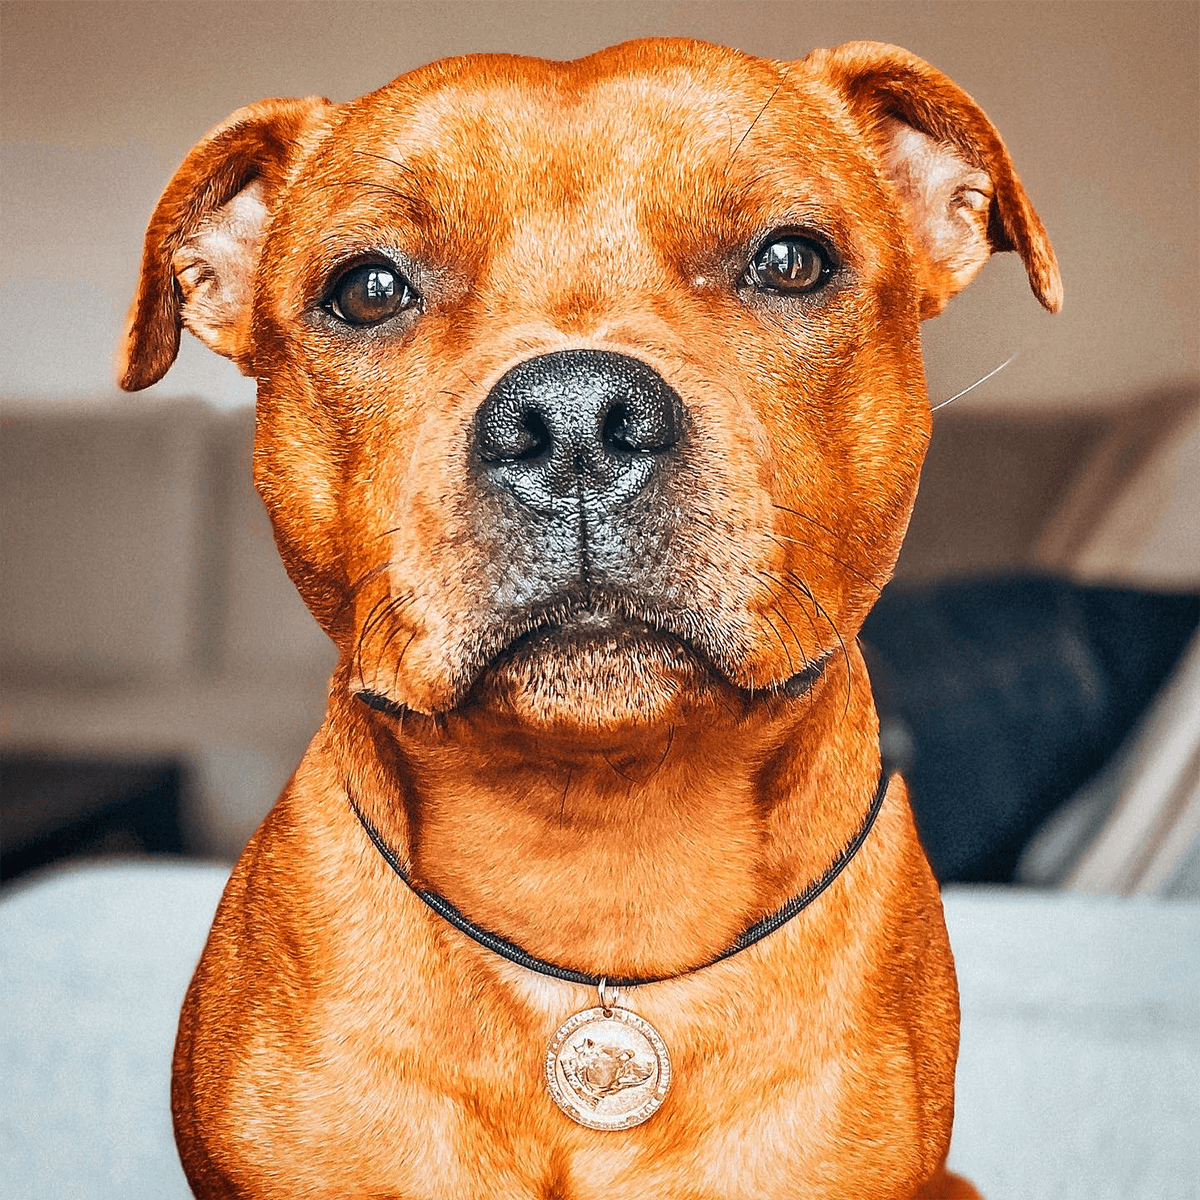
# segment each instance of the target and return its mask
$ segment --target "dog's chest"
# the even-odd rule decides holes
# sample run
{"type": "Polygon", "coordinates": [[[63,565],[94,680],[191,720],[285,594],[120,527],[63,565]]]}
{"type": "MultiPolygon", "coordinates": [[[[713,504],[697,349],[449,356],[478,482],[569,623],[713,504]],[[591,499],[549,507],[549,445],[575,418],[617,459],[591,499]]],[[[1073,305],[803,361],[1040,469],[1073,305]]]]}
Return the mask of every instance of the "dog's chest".
{"type": "MultiPolygon", "coordinates": [[[[572,1123],[551,1101],[541,1077],[544,1053],[558,1016],[513,1022],[511,1013],[477,996],[412,1005],[391,1025],[353,1031],[341,1020],[321,1037],[322,1049],[289,1067],[287,1127],[308,1126],[307,1162],[287,1164],[307,1177],[312,1197],[384,1196],[398,1200],[442,1200],[453,1194],[477,1200],[609,1200],[615,1194],[674,1196],[684,1182],[694,1200],[794,1200],[799,1186],[807,1200],[847,1196],[855,1173],[846,1156],[830,1176],[828,1146],[858,1124],[862,1082],[849,1074],[840,1058],[821,1053],[824,1039],[798,1034],[796,1025],[765,1020],[729,1035],[718,1020],[663,1025],[674,1054],[674,1080],[662,1109],[637,1129],[597,1132],[572,1123]]],[[[912,1111],[912,1064],[898,1056],[876,1086],[894,1090],[895,1107],[870,1149],[876,1164],[912,1141],[902,1117],[912,1111]]]]}

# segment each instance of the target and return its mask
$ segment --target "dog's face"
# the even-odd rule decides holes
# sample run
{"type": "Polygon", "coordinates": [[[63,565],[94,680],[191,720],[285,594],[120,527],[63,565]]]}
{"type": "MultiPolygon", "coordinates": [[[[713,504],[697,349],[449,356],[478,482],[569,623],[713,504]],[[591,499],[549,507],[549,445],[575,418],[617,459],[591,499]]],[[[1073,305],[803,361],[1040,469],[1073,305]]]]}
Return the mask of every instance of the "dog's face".
{"type": "Polygon", "coordinates": [[[1059,303],[1054,258],[995,132],[972,102],[933,69],[894,48],[857,45],[783,65],[692,42],[631,43],[570,64],[497,56],[435,63],[349,105],[272,101],[242,111],[195,149],[164,197],[149,234],[142,290],[131,317],[125,386],[152,383],[173,359],[180,320],[259,379],[255,474],[288,569],[309,606],[339,645],[349,685],[382,704],[428,713],[482,710],[532,727],[607,730],[679,720],[692,706],[750,701],[794,679],[807,684],[854,634],[896,561],[929,432],[918,326],[969,280],[993,248],[1019,248],[1043,303],[1059,303]]]}

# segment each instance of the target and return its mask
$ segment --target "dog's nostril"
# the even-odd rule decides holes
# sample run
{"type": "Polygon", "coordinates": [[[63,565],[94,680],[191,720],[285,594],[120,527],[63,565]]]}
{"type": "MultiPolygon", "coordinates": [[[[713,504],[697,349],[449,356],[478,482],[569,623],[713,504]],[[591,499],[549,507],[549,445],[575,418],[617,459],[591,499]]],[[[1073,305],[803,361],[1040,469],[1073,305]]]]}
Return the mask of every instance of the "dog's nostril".
{"type": "Polygon", "coordinates": [[[521,411],[514,409],[498,414],[498,419],[489,422],[479,441],[479,453],[483,461],[491,463],[518,462],[536,459],[547,454],[551,449],[552,436],[544,416],[535,408],[521,411]]]}
{"type": "Polygon", "coordinates": [[[509,456],[514,461],[525,461],[545,455],[549,452],[551,443],[551,433],[540,413],[533,411],[525,414],[521,423],[521,432],[513,451],[509,456]]]}
{"type": "Polygon", "coordinates": [[[614,402],[605,417],[601,434],[604,444],[623,451],[634,453],[661,453],[671,449],[680,440],[673,393],[665,387],[649,389],[635,386],[629,388],[625,399],[614,402]]]}
{"type": "Polygon", "coordinates": [[[604,443],[622,450],[632,451],[636,448],[628,442],[627,435],[628,409],[623,403],[616,403],[610,409],[604,419],[601,434],[604,443]]]}

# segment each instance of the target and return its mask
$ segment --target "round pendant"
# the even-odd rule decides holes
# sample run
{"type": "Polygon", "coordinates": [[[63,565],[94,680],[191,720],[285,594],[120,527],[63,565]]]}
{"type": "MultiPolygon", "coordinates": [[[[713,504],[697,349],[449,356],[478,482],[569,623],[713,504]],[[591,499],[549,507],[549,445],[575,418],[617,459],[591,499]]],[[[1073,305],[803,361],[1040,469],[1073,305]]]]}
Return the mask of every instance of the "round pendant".
{"type": "Polygon", "coordinates": [[[573,1014],[558,1030],[548,1046],[545,1062],[545,1077],[549,1092],[562,1111],[579,1124],[597,1130],[623,1130],[643,1123],[660,1107],[671,1083],[671,1066],[665,1042],[651,1024],[633,1012],[619,1007],[596,1007],[573,1014]]]}

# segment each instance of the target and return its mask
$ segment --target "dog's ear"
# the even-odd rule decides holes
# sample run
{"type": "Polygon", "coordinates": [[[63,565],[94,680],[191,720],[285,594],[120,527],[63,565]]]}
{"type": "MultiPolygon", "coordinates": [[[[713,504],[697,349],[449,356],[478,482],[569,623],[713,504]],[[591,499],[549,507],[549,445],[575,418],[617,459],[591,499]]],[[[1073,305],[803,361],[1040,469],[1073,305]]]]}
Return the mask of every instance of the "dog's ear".
{"type": "Polygon", "coordinates": [[[205,343],[249,373],[249,321],[258,251],[276,198],[296,154],[310,132],[320,127],[331,106],[322,98],[269,99],[238,110],[194,147],[173,177],[156,208],[147,230],[139,284],[116,361],[119,386],[133,392],[162,379],[178,353],[181,327],[185,326],[205,343]]]}
{"type": "Polygon", "coordinates": [[[978,105],[962,89],[923,60],[897,47],[873,42],[855,42],[811,54],[804,62],[819,71],[844,97],[856,119],[879,150],[884,169],[905,206],[922,279],[922,318],[934,316],[971,280],[993,251],[1017,250],[1023,260],[1033,292],[1048,311],[1057,312],[1062,305],[1062,287],[1057,262],[1043,226],[1026,195],[1002,139],[978,105]]]}

